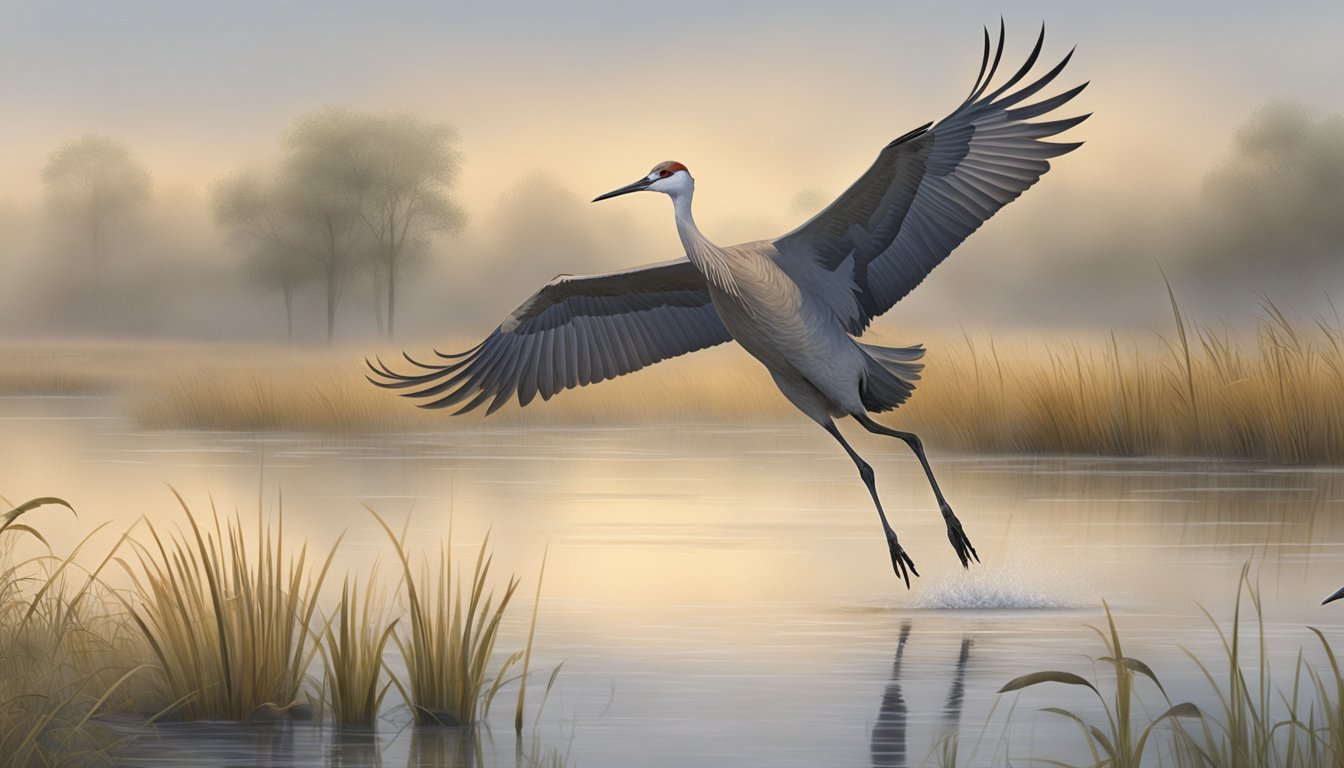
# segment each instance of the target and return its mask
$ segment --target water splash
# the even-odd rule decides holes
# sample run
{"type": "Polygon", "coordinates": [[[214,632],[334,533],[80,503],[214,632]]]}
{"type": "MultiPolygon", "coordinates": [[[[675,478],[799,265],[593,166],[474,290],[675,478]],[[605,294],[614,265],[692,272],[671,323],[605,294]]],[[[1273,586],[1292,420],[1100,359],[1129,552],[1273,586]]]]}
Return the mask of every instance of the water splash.
{"type": "Polygon", "coordinates": [[[1062,610],[1086,608],[1097,604],[1096,592],[1079,581],[1077,574],[1054,574],[1015,568],[1003,568],[991,573],[983,571],[961,574],[953,579],[929,586],[917,595],[915,602],[917,608],[927,610],[1062,610]]]}

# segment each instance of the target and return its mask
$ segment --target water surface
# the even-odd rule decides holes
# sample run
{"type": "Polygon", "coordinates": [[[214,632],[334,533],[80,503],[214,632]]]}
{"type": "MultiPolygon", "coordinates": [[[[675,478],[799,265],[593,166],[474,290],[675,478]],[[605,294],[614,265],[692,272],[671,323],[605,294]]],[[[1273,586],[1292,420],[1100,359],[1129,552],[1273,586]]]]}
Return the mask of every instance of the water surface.
{"type": "MultiPolygon", "coordinates": [[[[1220,641],[1198,606],[1229,621],[1239,571],[1250,560],[1264,596],[1269,643],[1286,669],[1301,646],[1317,659],[1308,623],[1343,641],[1341,613],[1318,603],[1344,581],[1344,471],[1212,461],[955,456],[930,448],[935,471],[984,561],[962,572],[918,464],[900,442],[851,431],[853,445],[872,463],[891,520],[922,574],[909,591],[893,576],[876,515],[848,457],[811,425],[668,425],[579,429],[448,422],[441,433],[368,437],[144,431],[117,415],[113,401],[97,398],[0,399],[0,492],[12,500],[59,494],[79,509],[79,521],[38,522],[63,552],[93,526],[110,520],[109,541],[142,515],[170,527],[183,521],[167,485],[200,510],[240,511],[246,521],[283,514],[287,531],[324,548],[345,531],[334,572],[368,572],[380,558],[387,574],[391,549],[364,506],[409,527],[415,548],[433,553],[452,525],[455,546],[468,556],[489,531],[496,568],[524,577],[523,593],[501,646],[520,646],[542,553],[550,547],[533,665],[543,669],[565,664],[532,736],[579,766],[839,766],[936,764],[929,754],[943,734],[959,732],[962,764],[1082,757],[1077,730],[1035,710],[1055,704],[1094,711],[1084,691],[1060,687],[1032,690],[1017,703],[994,694],[1008,679],[1036,669],[1060,668],[1091,676],[1104,649],[1086,625],[1103,622],[1102,599],[1114,609],[1129,652],[1156,668],[1172,698],[1211,702],[1208,687],[1182,650],[1215,659],[1220,641]]],[[[169,726],[139,742],[136,765],[274,765],[439,764],[476,749],[486,763],[515,763],[510,707],[501,707],[483,743],[462,745],[460,736],[409,729],[405,709],[389,706],[376,736],[343,736],[310,727],[169,726]]]]}

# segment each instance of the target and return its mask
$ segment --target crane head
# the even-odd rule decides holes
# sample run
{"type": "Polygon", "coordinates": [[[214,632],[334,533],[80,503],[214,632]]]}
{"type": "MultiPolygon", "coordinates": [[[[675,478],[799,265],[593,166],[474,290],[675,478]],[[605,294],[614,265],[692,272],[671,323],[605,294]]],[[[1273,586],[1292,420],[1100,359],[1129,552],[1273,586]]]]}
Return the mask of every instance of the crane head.
{"type": "Polygon", "coordinates": [[[594,202],[637,191],[657,191],[674,197],[687,193],[693,188],[694,182],[687,168],[679,162],[667,161],[657,165],[644,177],[630,184],[599,196],[591,202],[594,202]]]}

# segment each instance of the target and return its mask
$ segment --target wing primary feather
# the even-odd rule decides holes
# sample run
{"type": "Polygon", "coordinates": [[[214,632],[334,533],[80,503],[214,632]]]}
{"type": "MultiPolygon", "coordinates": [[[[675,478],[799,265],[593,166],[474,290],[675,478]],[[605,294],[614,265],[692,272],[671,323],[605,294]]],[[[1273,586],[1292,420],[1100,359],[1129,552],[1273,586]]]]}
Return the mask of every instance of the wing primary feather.
{"type": "MultiPolygon", "coordinates": [[[[397,374],[385,369],[386,374],[396,380],[379,382],[380,386],[391,389],[401,389],[415,387],[437,382],[475,359],[473,356],[451,366],[435,367],[428,367],[430,372],[418,375],[411,375],[397,374]]],[[[406,393],[407,396],[416,396],[415,393],[406,393]]]]}
{"type": "Polygon", "coordinates": [[[553,352],[553,373],[555,388],[557,392],[573,386],[569,374],[570,367],[569,362],[571,341],[570,336],[572,329],[572,324],[566,324],[555,329],[556,337],[553,352]]]}
{"type": "Polygon", "coordinates": [[[931,121],[921,126],[905,133],[890,142],[884,149],[894,147],[922,134],[926,132],[933,124],[931,121]]]}
{"type": "Polygon", "coordinates": [[[641,367],[654,362],[656,356],[653,352],[654,347],[647,333],[647,329],[642,321],[644,314],[639,318],[627,316],[622,317],[632,344],[632,348],[641,367]]]}
{"type": "Polygon", "coordinates": [[[1006,117],[1011,120],[1026,120],[1043,115],[1063,105],[1078,95],[1090,83],[1086,82],[1055,96],[1033,104],[1006,111],[1006,117]]]}
{"type": "Polygon", "coordinates": [[[406,352],[402,353],[405,358],[414,365],[432,372],[421,376],[436,376],[456,370],[467,364],[472,357],[482,348],[484,341],[471,350],[453,358],[455,362],[439,365],[422,363],[412,358],[406,352]]]}
{"type": "Polygon", "coordinates": [[[985,100],[991,102],[1017,84],[1034,66],[1042,50],[1045,36],[1045,26],[1043,22],[1037,40],[1032,51],[1024,63],[1014,75],[1002,85],[987,96],[985,100]]]}
{"type": "Polygon", "coordinates": [[[593,369],[591,335],[586,318],[578,318],[575,326],[576,346],[576,354],[578,381],[581,386],[593,383],[592,373],[593,369]]]}
{"type": "Polygon", "coordinates": [[[1005,39],[1005,27],[1003,19],[1001,18],[999,37],[993,62],[989,70],[988,74],[969,100],[972,101],[978,100],[991,83],[1001,61],[1005,39]]]}
{"type": "Polygon", "coordinates": [[[537,353],[537,340],[535,336],[528,336],[521,351],[522,364],[519,372],[518,393],[518,403],[524,407],[530,403],[537,393],[536,361],[537,353]]]}
{"type": "Polygon", "coordinates": [[[628,334],[623,322],[625,317],[618,315],[613,317],[612,327],[614,343],[612,347],[613,355],[618,366],[617,370],[632,370],[638,367],[628,334]]]}
{"type": "Polygon", "coordinates": [[[987,25],[983,29],[983,47],[982,62],[979,71],[968,96],[964,103],[969,103],[973,101],[976,93],[985,74],[988,65],[990,48],[991,43],[987,25]]]}
{"type": "Polygon", "coordinates": [[[378,380],[370,379],[375,385],[388,389],[398,389],[412,387],[429,382],[437,378],[439,374],[437,372],[429,374],[410,376],[395,373],[379,360],[376,365],[366,359],[366,364],[371,371],[383,379],[378,380]]]}
{"type": "Polygon", "coordinates": [[[435,354],[439,357],[445,359],[457,359],[468,355],[476,351],[485,344],[485,339],[483,341],[470,349],[459,353],[445,353],[435,350],[435,354]]]}
{"type": "Polygon", "coordinates": [[[482,388],[477,396],[468,403],[455,411],[453,415],[461,415],[477,408],[487,399],[495,394],[488,389],[482,388]]]}
{"type": "Polygon", "coordinates": [[[473,357],[471,365],[438,383],[425,389],[405,394],[407,397],[418,398],[434,397],[452,389],[451,393],[445,396],[443,400],[450,400],[449,405],[460,401],[475,386],[488,368],[507,346],[502,343],[495,343],[484,348],[477,357],[473,357]]]}
{"type": "Polygon", "coordinates": [[[374,361],[366,357],[365,360],[366,366],[374,373],[380,376],[392,379],[400,379],[405,378],[401,375],[393,372],[381,361],[380,357],[375,355],[374,361]]]}
{"type": "Polygon", "coordinates": [[[1052,142],[1038,141],[1033,143],[1042,149],[1044,156],[1052,158],[1071,152],[1082,146],[1086,142],[1052,142]]]}
{"type": "Polygon", "coordinates": [[[1032,83],[1011,94],[1006,95],[995,104],[999,107],[1006,109],[1034,95],[1056,78],[1069,62],[1075,51],[1076,46],[1052,69],[1032,83]]]}
{"type": "Polygon", "coordinates": [[[540,349],[537,358],[537,366],[536,370],[538,381],[538,391],[543,401],[548,401],[554,392],[554,356],[555,332],[554,329],[541,333],[540,349]]]}
{"type": "Polygon", "coordinates": [[[591,339],[592,343],[592,349],[597,353],[594,357],[595,368],[593,378],[594,382],[604,381],[615,376],[618,369],[615,356],[612,348],[614,344],[613,332],[608,324],[590,324],[593,335],[591,339]]]}
{"type": "MultiPolygon", "coordinates": [[[[440,365],[424,363],[410,356],[407,352],[403,351],[402,355],[405,360],[415,366],[423,369],[437,371],[441,369],[440,365]]],[[[470,354],[480,347],[480,343],[460,356],[464,357],[470,354]]],[[[443,357],[437,350],[435,352],[436,356],[443,357]]]]}
{"type": "Polygon", "coordinates": [[[480,378],[470,383],[463,390],[469,396],[474,389],[478,391],[475,397],[466,405],[453,413],[458,415],[471,411],[478,407],[487,399],[496,396],[503,383],[503,369],[507,367],[509,357],[506,352],[507,344],[500,343],[501,350],[499,354],[493,357],[487,366],[482,368],[480,378]]]}
{"type": "Polygon", "coordinates": [[[1056,135],[1080,124],[1089,118],[1093,113],[1087,113],[1075,117],[1051,121],[1047,121],[1027,124],[1031,131],[1032,138],[1042,138],[1056,135]]]}
{"type": "Polygon", "coordinates": [[[510,344],[512,348],[507,356],[499,379],[500,385],[494,399],[486,411],[487,416],[493,413],[506,403],[517,389],[517,375],[520,362],[519,357],[516,353],[518,342],[511,340],[510,344]]]}

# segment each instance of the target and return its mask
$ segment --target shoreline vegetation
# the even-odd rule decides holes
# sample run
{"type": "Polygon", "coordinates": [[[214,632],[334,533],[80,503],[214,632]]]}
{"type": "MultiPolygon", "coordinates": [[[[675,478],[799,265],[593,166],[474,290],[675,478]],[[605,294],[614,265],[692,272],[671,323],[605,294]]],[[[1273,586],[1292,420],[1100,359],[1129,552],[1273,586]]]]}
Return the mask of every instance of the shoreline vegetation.
{"type": "MultiPolygon", "coordinates": [[[[1040,338],[903,333],[900,338],[867,338],[878,345],[924,340],[928,347],[925,372],[910,402],[884,419],[944,450],[977,453],[1211,457],[1289,463],[1344,463],[1344,335],[1340,319],[1291,320],[1269,301],[1249,333],[1191,322],[1172,298],[1175,333],[1040,338]]],[[[432,344],[407,341],[395,348],[309,347],[76,342],[0,344],[9,363],[0,374],[0,395],[113,395],[127,416],[146,429],[341,433],[420,432],[479,426],[481,415],[453,418],[443,411],[426,411],[365,381],[364,356],[400,361],[401,347],[428,358],[432,344]]],[[[491,423],[568,426],[640,423],[804,423],[776,391],[763,370],[741,351],[727,346],[672,360],[604,384],[561,393],[551,401],[521,409],[514,403],[490,417],[491,423]]],[[[444,352],[470,345],[439,343],[444,352]]]]}
{"type": "Polygon", "coordinates": [[[255,522],[233,515],[192,511],[179,495],[177,523],[157,525],[143,519],[129,526],[110,546],[102,546],[104,525],[91,530],[67,555],[53,554],[41,530],[67,521],[76,511],[58,497],[35,498],[0,515],[0,749],[11,766],[116,765],[157,722],[229,721],[256,724],[314,721],[350,733],[371,735],[381,721],[397,730],[397,708],[418,726],[451,727],[477,743],[497,693],[517,694],[514,717],[517,752],[534,765],[562,765],[564,756],[539,745],[534,728],[560,667],[541,683],[548,670],[520,671],[532,653],[536,613],[519,649],[497,649],[501,626],[521,579],[513,575],[502,585],[492,575],[488,540],[481,542],[475,561],[457,562],[451,539],[411,551],[405,528],[397,532],[370,508],[369,513],[386,532],[397,567],[392,579],[359,581],[330,571],[340,540],[327,552],[312,552],[306,542],[286,540],[281,513],[259,508],[255,522]],[[532,731],[524,731],[525,692],[530,683],[545,690],[525,705],[532,731]],[[384,697],[393,686],[404,696],[404,706],[384,706],[384,697]]]}
{"type": "MultiPolygon", "coordinates": [[[[56,497],[29,500],[0,516],[0,746],[12,766],[102,766],[134,759],[138,733],[153,738],[153,723],[177,719],[179,729],[201,720],[321,726],[366,741],[379,721],[421,734],[457,734],[451,765],[482,765],[481,739],[494,738],[484,724],[492,702],[517,682],[515,765],[562,768],[570,757],[538,743],[537,726],[560,669],[528,671],[536,628],[535,605],[523,649],[497,650],[500,623],[520,582],[512,575],[501,588],[492,577],[487,536],[472,559],[455,563],[451,537],[433,553],[408,549],[407,536],[370,510],[396,554],[392,584],[372,578],[363,585],[329,571],[332,555],[283,538],[283,523],[259,509],[255,525],[241,516],[193,512],[178,496],[179,525],[134,524],[103,554],[93,543],[98,527],[65,556],[51,552],[40,530],[75,512],[56,497]],[[525,685],[545,688],[530,709],[532,728],[524,737],[525,685]],[[388,715],[382,701],[392,686],[407,700],[401,715],[388,715]],[[399,654],[405,663],[404,681],[387,659],[399,654]],[[130,581],[125,587],[111,585],[117,570],[130,581]]],[[[1022,746],[1005,741],[1009,724],[1029,717],[1063,717],[1079,725],[1078,739],[1098,766],[1141,766],[1155,754],[1159,764],[1277,766],[1337,764],[1344,751],[1344,678],[1336,649],[1324,633],[1311,628],[1319,645],[1299,649],[1286,679],[1273,672],[1261,600],[1248,563],[1241,572],[1230,627],[1204,611],[1222,642],[1223,654],[1185,656],[1209,687],[1199,704],[1168,699],[1157,671],[1122,650],[1119,620],[1103,602],[1106,626],[1094,628],[1107,654],[1092,663],[1114,678],[1090,680],[1066,669],[1033,672],[1005,681],[987,722],[972,743],[954,729],[935,745],[934,765],[957,766],[959,746],[974,755],[990,741],[995,754],[1020,756],[1022,746]],[[1100,720],[1074,708],[1091,693],[1102,706],[1100,720]],[[989,727],[999,721],[1005,736],[994,737],[989,727]],[[1028,706],[1062,701],[1037,713],[1028,706]]],[[[1077,750],[1058,743],[1028,758],[1051,764],[1077,750]]]]}

